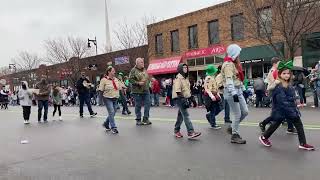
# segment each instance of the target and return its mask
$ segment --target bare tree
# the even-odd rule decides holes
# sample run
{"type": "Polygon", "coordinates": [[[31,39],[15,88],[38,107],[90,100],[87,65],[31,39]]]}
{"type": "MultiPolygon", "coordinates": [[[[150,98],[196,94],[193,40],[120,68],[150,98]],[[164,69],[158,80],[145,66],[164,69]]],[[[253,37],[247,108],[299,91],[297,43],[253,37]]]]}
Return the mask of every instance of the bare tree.
{"type": "Polygon", "coordinates": [[[148,43],[147,29],[147,25],[151,24],[156,22],[158,20],[156,18],[152,16],[148,17],[149,16],[144,16],[137,22],[133,24],[129,24],[124,18],[123,22],[119,23],[115,29],[113,31],[120,47],[118,48],[121,49],[128,49],[145,45],[148,43]]]}
{"type": "Polygon", "coordinates": [[[317,29],[320,29],[320,1],[318,0],[244,0],[242,6],[245,13],[244,19],[246,26],[246,31],[248,31],[250,37],[258,40],[265,44],[269,44],[273,49],[279,52],[276,46],[276,43],[283,41],[285,46],[286,53],[281,55],[285,58],[293,59],[297,51],[301,46],[302,41],[306,35],[313,32],[317,29]]]}
{"type": "Polygon", "coordinates": [[[18,71],[26,71],[31,70],[37,68],[41,64],[42,60],[38,55],[34,53],[30,53],[26,51],[21,51],[18,55],[11,60],[13,64],[15,64],[18,71]]]}
{"type": "Polygon", "coordinates": [[[11,73],[13,72],[8,68],[10,67],[0,67],[0,77],[7,75],[11,73]]]}
{"type": "Polygon", "coordinates": [[[47,54],[46,60],[45,61],[51,64],[58,64],[62,63],[64,64],[63,69],[59,69],[60,72],[64,72],[66,75],[65,77],[74,85],[82,70],[81,66],[80,65],[80,59],[86,57],[87,57],[93,54],[93,50],[88,48],[87,45],[87,41],[86,39],[71,37],[69,37],[65,39],[59,38],[61,39],[46,40],[44,44],[47,54]]]}

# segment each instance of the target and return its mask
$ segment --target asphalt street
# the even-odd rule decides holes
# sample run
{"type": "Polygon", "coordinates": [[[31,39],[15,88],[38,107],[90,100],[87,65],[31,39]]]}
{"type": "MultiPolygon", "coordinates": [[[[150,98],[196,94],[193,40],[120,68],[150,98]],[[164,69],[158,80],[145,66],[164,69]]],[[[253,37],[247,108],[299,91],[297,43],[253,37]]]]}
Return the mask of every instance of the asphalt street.
{"type": "MultiPolygon", "coordinates": [[[[152,108],[151,113],[152,126],[135,127],[134,115],[128,116],[117,114],[116,119],[120,134],[116,135],[106,133],[101,125],[105,118],[106,111],[104,107],[93,107],[99,113],[96,118],[86,117],[80,120],[77,107],[63,108],[63,122],[56,121],[50,116],[48,124],[38,124],[36,120],[36,108],[33,106],[31,124],[27,126],[23,124],[21,107],[12,107],[7,111],[0,110],[0,180],[25,179],[36,180],[58,179],[123,180],[161,180],[165,179],[172,180],[260,180],[317,180],[320,175],[319,167],[320,157],[319,151],[307,152],[298,149],[298,136],[285,134],[286,127],[282,127],[270,138],[273,144],[272,148],[264,148],[258,141],[259,131],[256,123],[268,116],[270,109],[250,109],[250,114],[241,126],[241,136],[247,140],[247,145],[235,145],[230,143],[230,136],[225,131],[225,127],[220,130],[212,130],[204,118],[205,110],[200,108],[190,109],[190,113],[193,121],[195,129],[203,133],[199,140],[193,141],[185,139],[175,139],[173,135],[173,128],[177,109],[165,107],[152,108]],[[21,144],[21,140],[28,140],[28,144],[21,144]]],[[[308,142],[318,148],[320,147],[320,109],[304,108],[302,112],[305,129],[308,142]]],[[[222,123],[223,113],[218,116],[218,122],[222,123]]],[[[182,133],[186,134],[184,124],[182,133]]],[[[50,115],[53,109],[49,108],[50,115]]]]}

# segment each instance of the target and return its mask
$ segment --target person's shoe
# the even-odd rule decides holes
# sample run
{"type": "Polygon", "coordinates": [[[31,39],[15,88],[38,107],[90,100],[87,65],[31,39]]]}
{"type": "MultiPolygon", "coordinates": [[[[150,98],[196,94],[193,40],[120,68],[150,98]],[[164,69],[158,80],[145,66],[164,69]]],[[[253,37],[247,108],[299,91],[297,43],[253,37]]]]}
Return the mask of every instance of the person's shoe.
{"type": "Polygon", "coordinates": [[[59,121],[63,121],[62,117],[60,115],[59,120],[59,121]]]}
{"type": "Polygon", "coordinates": [[[304,107],[308,106],[306,105],[308,104],[303,104],[304,107]]]}
{"type": "Polygon", "coordinates": [[[227,129],[227,133],[231,135],[232,135],[232,127],[230,125],[227,129]]]}
{"type": "Polygon", "coordinates": [[[128,114],[124,111],[123,110],[122,115],[126,115],[128,114]]]}
{"type": "Polygon", "coordinates": [[[207,121],[210,122],[210,114],[208,113],[207,112],[206,117],[207,121]]]}
{"type": "Polygon", "coordinates": [[[46,120],[44,120],[44,123],[48,123],[48,121],[46,120]]]}
{"type": "Polygon", "coordinates": [[[238,144],[246,144],[246,140],[243,140],[240,136],[239,134],[232,134],[231,141],[231,143],[238,144]]]}
{"type": "Polygon", "coordinates": [[[104,122],[102,125],[105,129],[106,131],[110,131],[112,129],[108,126],[110,125],[106,125],[104,122]]]}
{"type": "Polygon", "coordinates": [[[180,131],[175,133],[174,132],[174,136],[177,138],[183,138],[183,136],[180,131]]]}
{"type": "Polygon", "coordinates": [[[316,108],[316,106],[314,105],[312,105],[311,108],[316,108]]]}
{"type": "Polygon", "coordinates": [[[230,123],[231,125],[232,121],[230,120],[225,120],[225,123],[230,123]]]}
{"type": "Polygon", "coordinates": [[[80,118],[84,118],[84,116],[82,115],[80,115],[80,118]]]}
{"type": "Polygon", "coordinates": [[[29,120],[26,120],[26,124],[30,124],[29,120]]]}
{"type": "Polygon", "coordinates": [[[261,143],[262,144],[267,147],[271,147],[272,145],[270,141],[263,136],[260,136],[259,139],[261,143]]]}
{"type": "Polygon", "coordinates": [[[261,121],[259,124],[259,127],[262,133],[266,132],[265,131],[265,127],[262,123],[261,121]]]}
{"type": "Polygon", "coordinates": [[[131,113],[131,111],[128,110],[127,113],[129,116],[131,113]]]}
{"type": "Polygon", "coordinates": [[[97,115],[96,111],[95,113],[91,114],[91,118],[95,117],[97,115]]]}
{"type": "Polygon", "coordinates": [[[217,125],[213,125],[215,126],[211,126],[210,128],[216,130],[222,129],[221,128],[221,126],[217,125]]]}
{"type": "Polygon", "coordinates": [[[310,151],[312,151],[316,149],[312,146],[308,144],[301,144],[303,145],[299,145],[299,149],[310,151]]]}
{"type": "Polygon", "coordinates": [[[141,121],[141,119],[136,119],[136,124],[137,126],[141,126],[144,125],[141,121]]]}
{"type": "Polygon", "coordinates": [[[118,134],[120,132],[116,129],[118,128],[114,128],[112,129],[111,130],[112,134],[118,134]]]}
{"type": "Polygon", "coordinates": [[[292,134],[297,135],[298,134],[296,129],[295,128],[293,129],[287,129],[287,134],[292,134]]]}
{"type": "Polygon", "coordinates": [[[29,123],[25,120],[24,119],[24,124],[28,124],[29,123]]]}
{"type": "Polygon", "coordinates": [[[191,132],[193,133],[188,133],[188,138],[189,140],[193,140],[197,139],[197,136],[198,138],[201,134],[201,132],[191,132]]]}
{"type": "Polygon", "coordinates": [[[149,119],[144,117],[143,120],[143,124],[146,125],[151,125],[153,123],[149,121],[149,119]]]}

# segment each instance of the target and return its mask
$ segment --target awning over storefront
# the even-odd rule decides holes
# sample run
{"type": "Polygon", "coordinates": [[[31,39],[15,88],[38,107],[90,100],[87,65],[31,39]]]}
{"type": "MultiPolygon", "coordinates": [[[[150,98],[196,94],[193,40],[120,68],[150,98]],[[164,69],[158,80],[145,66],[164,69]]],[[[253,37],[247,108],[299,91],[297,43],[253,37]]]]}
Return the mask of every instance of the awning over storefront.
{"type": "Polygon", "coordinates": [[[181,56],[176,56],[178,57],[173,57],[161,59],[153,60],[150,63],[147,70],[148,74],[153,75],[166,74],[175,73],[177,72],[177,68],[181,60],[181,56]]]}
{"type": "Polygon", "coordinates": [[[252,63],[264,61],[269,61],[274,57],[278,57],[280,56],[279,53],[284,53],[284,44],[282,43],[276,43],[275,45],[277,49],[277,51],[275,51],[270,45],[252,46],[254,47],[243,48],[240,55],[240,60],[245,62],[247,63],[250,61],[252,63]]]}

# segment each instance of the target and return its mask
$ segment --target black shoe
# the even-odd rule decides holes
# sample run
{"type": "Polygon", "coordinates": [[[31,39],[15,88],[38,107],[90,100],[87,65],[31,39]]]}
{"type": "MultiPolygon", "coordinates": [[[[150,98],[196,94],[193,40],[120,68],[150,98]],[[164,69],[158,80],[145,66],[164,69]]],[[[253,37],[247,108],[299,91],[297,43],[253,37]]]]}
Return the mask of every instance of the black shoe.
{"type": "Polygon", "coordinates": [[[105,129],[106,131],[110,131],[112,129],[109,127],[110,126],[105,123],[102,124],[102,125],[105,129]]]}
{"type": "Polygon", "coordinates": [[[48,123],[48,121],[46,120],[44,120],[44,123],[48,123]]]}
{"type": "Polygon", "coordinates": [[[294,134],[294,135],[298,134],[296,129],[295,128],[293,129],[287,129],[287,134],[294,134]]]}
{"type": "Polygon", "coordinates": [[[41,123],[41,120],[38,120],[38,123],[41,123]]]}
{"type": "Polygon", "coordinates": [[[84,118],[84,116],[82,115],[80,115],[80,118],[84,118]]]}
{"type": "Polygon", "coordinates": [[[118,134],[120,132],[116,129],[118,128],[114,128],[112,129],[111,130],[112,134],[118,134]]]}
{"type": "Polygon", "coordinates": [[[225,123],[230,123],[231,125],[232,121],[230,120],[225,120],[225,123]]]}
{"type": "Polygon", "coordinates": [[[127,111],[127,114],[130,115],[132,113],[129,111],[127,111]]]}
{"type": "Polygon", "coordinates": [[[145,124],[140,121],[137,121],[136,124],[137,126],[141,126],[145,124]]]}
{"type": "Polygon", "coordinates": [[[96,111],[95,113],[91,114],[91,118],[95,117],[97,115],[96,111]]]}
{"type": "Polygon", "coordinates": [[[149,119],[144,117],[143,120],[143,124],[146,125],[151,125],[153,123],[149,121],[149,119]]]}
{"type": "Polygon", "coordinates": [[[231,135],[232,135],[232,127],[230,125],[227,129],[227,133],[231,135]]]}
{"type": "Polygon", "coordinates": [[[124,111],[123,110],[122,115],[126,115],[128,114],[124,111]]]}
{"type": "Polygon", "coordinates": [[[238,144],[246,144],[246,140],[243,140],[240,136],[239,134],[233,134],[231,138],[231,143],[238,144]]]}
{"type": "Polygon", "coordinates": [[[264,133],[265,131],[265,125],[261,122],[260,121],[259,125],[261,132],[264,133]]]}

